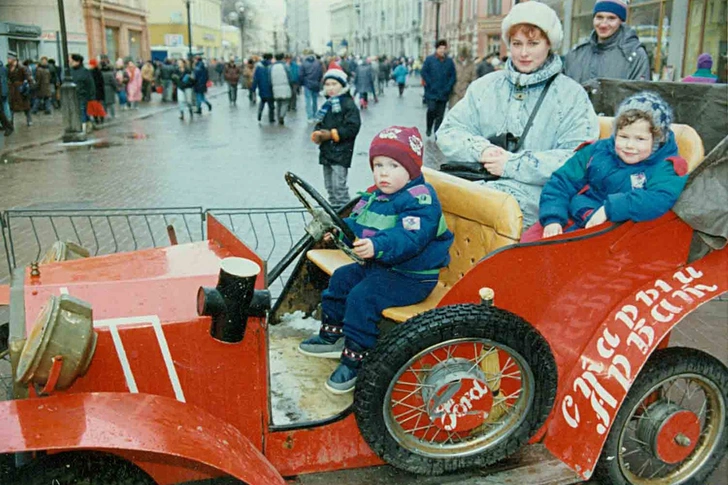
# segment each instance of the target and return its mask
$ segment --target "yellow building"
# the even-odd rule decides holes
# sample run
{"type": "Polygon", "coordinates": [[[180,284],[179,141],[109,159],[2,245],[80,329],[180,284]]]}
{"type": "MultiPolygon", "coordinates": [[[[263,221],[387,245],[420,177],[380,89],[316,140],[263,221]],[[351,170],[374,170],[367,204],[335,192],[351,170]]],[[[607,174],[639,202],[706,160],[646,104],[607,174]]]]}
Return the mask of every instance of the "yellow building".
{"type": "Polygon", "coordinates": [[[192,48],[193,54],[200,54],[209,59],[221,57],[227,52],[223,45],[222,0],[154,0],[148,2],[149,13],[148,18],[148,27],[151,47],[152,51],[167,51],[170,57],[185,57],[188,51],[188,23],[187,6],[189,3],[192,35],[192,48]]]}

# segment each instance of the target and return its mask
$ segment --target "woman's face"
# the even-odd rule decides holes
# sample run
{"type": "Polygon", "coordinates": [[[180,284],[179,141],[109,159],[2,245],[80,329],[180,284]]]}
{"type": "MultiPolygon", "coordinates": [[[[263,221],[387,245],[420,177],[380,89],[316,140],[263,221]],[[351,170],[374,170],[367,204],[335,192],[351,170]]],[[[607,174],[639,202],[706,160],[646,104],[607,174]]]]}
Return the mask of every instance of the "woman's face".
{"type": "Polygon", "coordinates": [[[530,38],[521,29],[510,38],[510,51],[512,62],[518,71],[527,74],[535,71],[541,67],[545,62],[549,55],[550,43],[538,30],[535,36],[530,38]]]}

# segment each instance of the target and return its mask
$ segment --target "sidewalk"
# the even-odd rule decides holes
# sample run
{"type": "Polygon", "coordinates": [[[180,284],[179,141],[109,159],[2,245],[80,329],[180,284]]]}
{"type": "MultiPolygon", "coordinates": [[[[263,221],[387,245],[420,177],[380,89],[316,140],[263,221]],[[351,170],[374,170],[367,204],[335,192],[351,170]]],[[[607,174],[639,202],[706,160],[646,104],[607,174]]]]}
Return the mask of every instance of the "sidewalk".
{"type": "MultiPolygon", "coordinates": [[[[11,136],[3,137],[0,133],[0,161],[4,160],[10,154],[29,148],[57,141],[62,138],[64,129],[61,110],[54,110],[50,116],[40,111],[32,117],[33,126],[26,126],[24,113],[16,113],[15,130],[11,136]]],[[[161,94],[152,93],[152,100],[147,103],[140,102],[136,110],[123,110],[117,103],[116,110],[116,118],[107,117],[103,128],[139,119],[143,119],[168,110],[177,109],[177,104],[172,102],[163,103],[161,94]]],[[[227,93],[227,85],[213,86],[208,91],[208,99],[227,93]]]]}

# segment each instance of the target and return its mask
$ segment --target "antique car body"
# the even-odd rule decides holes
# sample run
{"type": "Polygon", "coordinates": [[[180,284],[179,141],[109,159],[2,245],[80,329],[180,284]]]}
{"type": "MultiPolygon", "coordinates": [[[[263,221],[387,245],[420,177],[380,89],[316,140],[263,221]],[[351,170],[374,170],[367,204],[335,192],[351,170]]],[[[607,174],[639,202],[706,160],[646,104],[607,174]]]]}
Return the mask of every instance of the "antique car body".
{"type": "MultiPolygon", "coordinates": [[[[250,484],[285,483],[281,477],[385,464],[362,436],[351,407],[318,421],[282,425],[272,422],[270,401],[269,326],[283,310],[296,310],[295,300],[304,287],[320,287],[314,266],[302,257],[270,317],[249,315],[241,342],[223,342],[210,335],[211,317],[198,315],[196,296],[199,286],[215,286],[223,259],[240,256],[265,267],[264,261],[212,214],[207,214],[205,241],[54,263],[16,270],[8,298],[11,306],[10,349],[15,368],[36,320],[50,296],[68,295],[89,303],[93,309],[93,327],[98,339],[88,371],[65,391],[16,381],[13,400],[0,402],[0,453],[13,453],[27,461],[27,453],[102,450],[129,460],[162,485],[230,475],[250,484]]],[[[493,289],[495,307],[511,312],[528,322],[547,341],[556,364],[558,383],[549,416],[529,440],[541,444],[582,479],[590,479],[616,416],[630,388],[654,350],[667,345],[670,332],[688,313],[728,289],[728,249],[724,248],[688,263],[693,229],[671,212],[654,222],[608,224],[534,243],[506,244],[475,260],[436,304],[437,308],[481,303],[481,288],[493,289]]],[[[434,171],[426,171],[428,180],[465,187],[434,171]]],[[[268,284],[262,271],[255,280],[255,289],[265,290],[268,284]]],[[[680,430],[666,430],[658,440],[672,441],[680,430]]],[[[318,295],[298,307],[309,312],[318,295]]],[[[696,447],[677,453],[683,459],[696,447]]]]}

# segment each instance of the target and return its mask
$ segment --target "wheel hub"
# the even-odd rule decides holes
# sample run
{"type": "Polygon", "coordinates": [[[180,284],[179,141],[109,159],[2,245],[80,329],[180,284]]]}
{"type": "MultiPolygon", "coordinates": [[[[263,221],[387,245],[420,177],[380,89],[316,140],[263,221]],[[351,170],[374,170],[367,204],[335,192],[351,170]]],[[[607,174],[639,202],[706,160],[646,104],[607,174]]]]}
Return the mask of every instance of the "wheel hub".
{"type": "Polygon", "coordinates": [[[676,404],[664,401],[658,401],[647,408],[640,421],[637,431],[637,437],[645,443],[652,454],[658,459],[667,464],[676,464],[686,459],[693,451],[697,445],[701,430],[700,420],[694,412],[683,409],[676,404]]]}
{"type": "Polygon", "coordinates": [[[434,425],[446,431],[463,432],[476,428],[482,424],[488,416],[493,405],[493,394],[486,384],[485,377],[481,369],[470,360],[459,358],[451,358],[444,362],[437,364],[432,370],[425,381],[423,396],[429,418],[434,425]]]}

